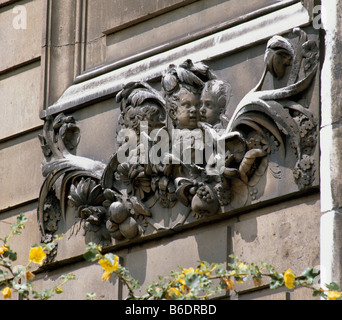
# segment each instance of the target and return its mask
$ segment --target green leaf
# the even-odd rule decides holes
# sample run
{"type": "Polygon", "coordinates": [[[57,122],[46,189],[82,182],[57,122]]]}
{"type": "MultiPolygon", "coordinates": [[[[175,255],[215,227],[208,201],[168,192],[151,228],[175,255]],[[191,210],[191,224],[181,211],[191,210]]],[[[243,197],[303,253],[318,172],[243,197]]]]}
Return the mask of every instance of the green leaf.
{"type": "Polygon", "coordinates": [[[98,252],[96,251],[87,251],[89,252],[84,253],[83,257],[84,257],[86,261],[92,262],[96,260],[97,260],[97,258],[98,252]]]}
{"type": "Polygon", "coordinates": [[[319,277],[320,271],[314,268],[307,268],[307,270],[306,268],[302,274],[302,276],[306,277],[307,278],[307,282],[310,284],[312,284],[314,280],[318,275],[319,277]]]}
{"type": "Polygon", "coordinates": [[[69,274],[65,274],[61,276],[61,279],[63,282],[69,280],[75,280],[76,278],[75,274],[71,273],[69,274]]]}
{"type": "Polygon", "coordinates": [[[50,253],[57,245],[57,244],[53,242],[51,242],[45,245],[46,251],[47,249],[50,253]]]}
{"type": "Polygon", "coordinates": [[[12,267],[12,263],[8,260],[7,259],[3,259],[2,262],[2,264],[6,267],[11,268],[12,267]]]}
{"type": "Polygon", "coordinates": [[[339,286],[334,282],[332,282],[329,284],[324,285],[330,290],[337,291],[339,290],[339,286]]]}
{"type": "Polygon", "coordinates": [[[47,300],[51,298],[54,292],[54,290],[52,289],[46,289],[42,290],[39,294],[39,292],[35,292],[34,297],[34,298],[42,300],[47,300]]]}
{"type": "Polygon", "coordinates": [[[86,253],[84,253],[83,258],[84,256],[85,260],[92,262],[97,260],[99,258],[101,250],[102,250],[102,246],[91,242],[86,245],[86,253]]]}
{"type": "Polygon", "coordinates": [[[197,274],[193,273],[195,274],[191,274],[191,275],[186,277],[185,282],[186,280],[186,286],[190,288],[195,288],[199,285],[200,281],[201,275],[197,274]]]}
{"type": "Polygon", "coordinates": [[[17,253],[13,251],[9,250],[8,251],[4,253],[4,257],[8,258],[12,261],[16,261],[17,259],[17,253]]]}
{"type": "Polygon", "coordinates": [[[284,285],[284,280],[279,278],[275,276],[271,276],[270,279],[270,289],[276,289],[284,285]]]}
{"type": "Polygon", "coordinates": [[[86,299],[89,300],[95,300],[96,296],[96,293],[91,292],[86,294],[86,299]]]}

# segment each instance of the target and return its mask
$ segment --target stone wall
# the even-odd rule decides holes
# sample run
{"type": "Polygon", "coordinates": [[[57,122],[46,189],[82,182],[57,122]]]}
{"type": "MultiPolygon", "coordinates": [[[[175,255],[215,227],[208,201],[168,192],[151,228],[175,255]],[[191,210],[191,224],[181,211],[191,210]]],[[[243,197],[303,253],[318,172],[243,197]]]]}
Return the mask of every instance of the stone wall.
{"type": "MultiPolygon", "coordinates": [[[[263,74],[265,49],[269,39],[276,35],[281,35],[295,42],[294,28],[301,28],[310,40],[316,41],[322,50],[318,29],[312,28],[312,3],[291,0],[279,1],[174,0],[166,1],[116,1],[114,6],[111,0],[7,1],[0,0],[0,89],[1,95],[0,114],[0,237],[7,233],[8,227],[20,213],[25,213],[29,220],[22,237],[13,239],[13,248],[18,250],[19,262],[27,261],[29,246],[41,241],[44,222],[39,214],[40,206],[45,203],[40,190],[45,180],[40,166],[45,161],[38,135],[44,136],[44,124],[62,113],[73,117],[80,131],[80,141],[72,156],[108,164],[117,148],[116,141],[120,105],[116,100],[117,93],[130,81],[145,81],[159,91],[161,76],[170,64],[179,64],[187,59],[205,62],[219,78],[232,84],[232,94],[226,113],[227,118],[231,118],[236,107],[249,91],[256,86],[263,74]],[[23,29],[16,29],[12,22],[19,14],[15,9],[18,5],[26,8],[27,26],[23,29]]],[[[223,208],[220,214],[202,219],[191,217],[178,228],[170,228],[188,211],[181,202],[172,208],[154,207],[153,214],[165,230],[154,230],[141,237],[130,240],[110,239],[107,248],[120,256],[122,263],[142,285],[150,284],[159,275],[166,275],[178,266],[188,267],[196,265],[198,260],[229,263],[228,254],[234,254],[249,262],[266,262],[281,270],[290,268],[297,274],[309,266],[318,266],[320,262],[320,238],[319,143],[317,138],[312,154],[315,164],[310,183],[299,186],[294,177],[294,155],[275,159],[276,164],[285,159],[291,163],[281,163],[282,176],[277,178],[268,173],[257,187],[248,189],[245,203],[223,208]]],[[[39,271],[34,283],[37,289],[52,286],[63,273],[74,272],[78,280],[65,287],[65,292],[55,299],[84,299],[87,292],[96,292],[99,299],[125,299],[125,288],[114,278],[105,283],[101,281],[101,267],[84,262],[83,256],[86,243],[95,239],[92,233],[74,232],[76,209],[69,204],[65,211],[65,219],[61,216],[55,220],[57,233],[64,234],[53,260],[39,271]]],[[[272,291],[265,285],[255,289],[249,282],[219,298],[230,299],[312,299],[311,292],[305,289],[292,292],[284,290],[272,291]]],[[[319,125],[320,111],[319,69],[314,79],[299,101],[308,108],[319,125]]],[[[268,75],[264,80],[264,90],[271,90],[284,87],[282,81],[268,75]]],[[[284,145],[291,151],[289,138],[284,145]]],[[[52,187],[56,193],[61,186],[52,187]]],[[[64,196],[68,196],[70,189],[66,189],[64,196]]]]}

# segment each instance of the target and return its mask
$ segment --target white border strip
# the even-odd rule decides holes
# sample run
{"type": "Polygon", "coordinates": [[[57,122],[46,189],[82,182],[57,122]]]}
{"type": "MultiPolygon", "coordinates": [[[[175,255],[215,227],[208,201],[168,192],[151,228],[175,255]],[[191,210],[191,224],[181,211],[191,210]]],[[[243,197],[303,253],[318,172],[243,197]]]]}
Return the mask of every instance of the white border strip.
{"type": "Polygon", "coordinates": [[[108,73],[72,86],[68,88],[57,102],[42,112],[42,117],[67,110],[82,105],[87,104],[107,96],[114,94],[121,89],[124,84],[132,81],[147,80],[153,79],[161,75],[168,65],[172,63],[177,64],[181,62],[186,58],[190,58],[194,61],[201,61],[210,60],[218,57],[252,45],[269,38],[276,34],[280,34],[291,30],[296,27],[307,25],[310,21],[310,17],[306,9],[299,3],[293,5],[217,33],[170,50],[142,60],[121,68],[112,71],[108,73]]]}
{"type": "Polygon", "coordinates": [[[339,176],[339,174],[333,164],[340,156],[340,152],[334,144],[333,114],[332,96],[333,82],[332,71],[334,68],[333,51],[336,38],[337,12],[338,4],[338,0],[331,0],[329,4],[322,5],[321,18],[326,33],[325,38],[325,56],[321,74],[321,126],[320,135],[321,157],[320,163],[321,193],[321,209],[322,213],[320,231],[320,249],[321,271],[321,283],[324,284],[336,280],[341,273],[340,256],[335,254],[334,247],[340,248],[341,244],[334,238],[334,233],[341,233],[341,227],[335,223],[336,216],[340,214],[334,210],[334,198],[332,190],[333,186],[333,178],[339,176]]]}

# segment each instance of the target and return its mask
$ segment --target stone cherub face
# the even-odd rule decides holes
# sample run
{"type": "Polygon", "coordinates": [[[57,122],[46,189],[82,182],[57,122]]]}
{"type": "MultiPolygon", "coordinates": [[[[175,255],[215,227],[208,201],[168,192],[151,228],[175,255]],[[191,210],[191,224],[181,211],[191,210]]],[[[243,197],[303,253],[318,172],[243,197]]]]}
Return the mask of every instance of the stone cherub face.
{"type": "Polygon", "coordinates": [[[162,86],[166,99],[166,108],[175,128],[180,129],[194,129],[198,127],[197,124],[200,119],[199,113],[200,103],[200,96],[205,83],[207,81],[215,78],[215,77],[207,66],[202,63],[194,63],[188,59],[177,67],[171,63],[163,76],[162,81],[162,86]]]}
{"type": "Polygon", "coordinates": [[[173,95],[172,103],[172,107],[169,108],[169,114],[173,122],[176,129],[193,129],[197,128],[197,122],[199,121],[199,117],[200,97],[199,93],[194,92],[183,87],[178,92],[173,95]]]}
{"type": "Polygon", "coordinates": [[[201,96],[200,121],[205,122],[213,126],[214,126],[220,123],[220,116],[224,113],[226,106],[228,102],[231,88],[229,84],[224,82],[220,80],[211,80],[206,83],[202,92],[201,96]]]}

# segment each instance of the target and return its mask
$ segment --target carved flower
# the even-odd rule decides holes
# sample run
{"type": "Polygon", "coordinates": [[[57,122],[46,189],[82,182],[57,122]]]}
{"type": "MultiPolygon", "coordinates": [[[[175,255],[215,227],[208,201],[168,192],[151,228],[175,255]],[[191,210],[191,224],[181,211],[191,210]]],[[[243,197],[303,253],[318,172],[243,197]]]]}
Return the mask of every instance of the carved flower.
{"type": "Polygon", "coordinates": [[[72,185],[70,192],[69,199],[72,204],[77,207],[84,205],[94,205],[101,204],[103,200],[103,193],[101,185],[97,184],[93,179],[89,178],[86,179],[82,178],[80,182],[76,185],[72,185]]]}
{"type": "Polygon", "coordinates": [[[303,139],[305,137],[308,132],[306,128],[305,127],[301,127],[300,130],[300,135],[303,139]]]}
{"type": "Polygon", "coordinates": [[[152,191],[158,194],[161,205],[165,208],[170,208],[174,206],[176,204],[177,200],[176,189],[173,180],[166,176],[163,176],[153,175],[151,179],[151,187],[152,191]]]}
{"type": "Polygon", "coordinates": [[[151,182],[149,177],[146,177],[144,172],[140,172],[133,181],[133,186],[135,195],[137,195],[140,199],[144,199],[145,195],[151,191],[151,182]]]}
{"type": "Polygon", "coordinates": [[[252,138],[250,139],[246,142],[248,149],[259,148],[261,148],[261,139],[257,138],[252,138]]]}
{"type": "Polygon", "coordinates": [[[90,178],[86,179],[82,178],[77,185],[72,185],[70,191],[69,200],[73,206],[77,208],[77,213],[80,218],[93,225],[100,225],[105,215],[105,211],[102,205],[104,198],[102,187],[90,178]]]}
{"type": "Polygon", "coordinates": [[[294,178],[297,180],[301,177],[301,171],[297,166],[293,171],[294,178]]]}
{"type": "Polygon", "coordinates": [[[310,184],[312,180],[312,179],[311,175],[307,174],[302,174],[301,181],[302,184],[305,185],[310,185],[310,184]]]}
{"type": "Polygon", "coordinates": [[[278,151],[279,147],[279,142],[273,135],[267,134],[268,139],[265,140],[265,144],[264,144],[262,149],[266,152],[269,153],[274,153],[274,152],[278,151]]]}
{"type": "Polygon", "coordinates": [[[306,121],[304,125],[307,130],[312,130],[314,127],[313,123],[309,120],[307,121],[306,121]]]}
{"type": "Polygon", "coordinates": [[[61,215],[60,211],[57,209],[50,203],[46,203],[44,206],[44,216],[43,214],[45,225],[45,229],[50,232],[53,233],[57,231],[57,225],[60,219],[61,215]]]}
{"type": "Polygon", "coordinates": [[[133,164],[123,163],[118,166],[118,171],[120,179],[123,182],[127,185],[131,187],[127,192],[133,192],[133,194],[137,196],[141,199],[144,199],[146,194],[151,192],[151,178],[145,174],[144,167],[138,164],[133,164]]]}
{"type": "Polygon", "coordinates": [[[314,163],[312,158],[306,155],[305,155],[301,161],[297,162],[296,166],[293,171],[294,178],[295,178],[300,187],[304,187],[310,185],[312,182],[313,178],[311,170],[309,171],[307,170],[312,169],[314,163]]]}
{"type": "Polygon", "coordinates": [[[76,185],[71,186],[70,194],[68,198],[72,205],[77,208],[78,212],[78,217],[85,218],[89,217],[89,208],[96,206],[101,205],[104,199],[103,193],[101,185],[97,184],[95,181],[90,178],[85,179],[83,177],[80,182],[76,185]]]}
{"type": "MultiPolygon", "coordinates": [[[[302,142],[304,146],[311,147],[311,148],[315,146],[317,141],[316,135],[310,135],[306,137],[302,142]]],[[[307,153],[306,151],[305,153],[307,153]]]]}
{"type": "Polygon", "coordinates": [[[302,160],[300,162],[300,167],[305,171],[309,170],[311,167],[313,163],[313,159],[310,156],[304,155],[302,160]]]}

